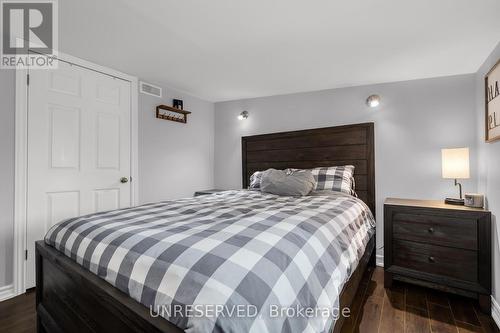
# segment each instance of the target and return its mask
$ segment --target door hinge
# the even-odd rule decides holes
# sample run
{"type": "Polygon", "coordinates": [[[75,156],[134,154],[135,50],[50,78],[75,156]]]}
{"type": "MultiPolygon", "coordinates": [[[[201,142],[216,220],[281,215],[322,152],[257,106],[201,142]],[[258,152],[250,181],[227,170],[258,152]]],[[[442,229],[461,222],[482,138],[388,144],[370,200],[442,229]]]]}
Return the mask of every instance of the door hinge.
{"type": "Polygon", "coordinates": [[[27,75],[27,85],[29,85],[30,81],[30,77],[28,73],[27,75]]]}
{"type": "Polygon", "coordinates": [[[25,260],[28,260],[28,250],[25,250],[25,260]]]}

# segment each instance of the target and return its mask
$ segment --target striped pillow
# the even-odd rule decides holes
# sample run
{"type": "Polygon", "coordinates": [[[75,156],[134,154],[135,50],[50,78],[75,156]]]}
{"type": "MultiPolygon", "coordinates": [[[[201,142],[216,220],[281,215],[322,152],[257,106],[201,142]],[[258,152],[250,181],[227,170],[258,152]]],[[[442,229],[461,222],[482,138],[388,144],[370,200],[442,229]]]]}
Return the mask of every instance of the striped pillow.
{"type": "Polygon", "coordinates": [[[261,182],[262,176],[263,171],[255,171],[250,177],[250,181],[249,188],[252,189],[260,189],[261,182]]]}
{"type": "Polygon", "coordinates": [[[327,190],[338,191],[352,195],[356,196],[355,190],[354,175],[354,171],[355,167],[352,165],[346,165],[344,166],[339,166],[325,167],[315,168],[311,170],[312,173],[317,183],[315,190],[327,190]]]}

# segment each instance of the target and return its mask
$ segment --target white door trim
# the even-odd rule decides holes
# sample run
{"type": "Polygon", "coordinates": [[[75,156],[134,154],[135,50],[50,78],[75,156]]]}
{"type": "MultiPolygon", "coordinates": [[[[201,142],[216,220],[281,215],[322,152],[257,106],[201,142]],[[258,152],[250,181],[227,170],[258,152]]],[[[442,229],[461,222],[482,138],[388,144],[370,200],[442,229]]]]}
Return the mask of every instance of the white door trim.
{"type": "MultiPolygon", "coordinates": [[[[26,240],[26,215],[27,203],[26,199],[27,191],[27,134],[27,121],[28,89],[27,78],[28,70],[19,68],[16,72],[16,85],[15,98],[16,102],[15,113],[15,186],[14,209],[14,241],[13,262],[14,266],[13,279],[13,296],[21,294],[25,292],[25,262],[26,240]]],[[[60,60],[130,82],[131,90],[131,173],[132,180],[131,183],[131,205],[134,206],[138,204],[139,185],[138,180],[138,81],[136,77],[59,52],[57,58],[60,60]]]]}

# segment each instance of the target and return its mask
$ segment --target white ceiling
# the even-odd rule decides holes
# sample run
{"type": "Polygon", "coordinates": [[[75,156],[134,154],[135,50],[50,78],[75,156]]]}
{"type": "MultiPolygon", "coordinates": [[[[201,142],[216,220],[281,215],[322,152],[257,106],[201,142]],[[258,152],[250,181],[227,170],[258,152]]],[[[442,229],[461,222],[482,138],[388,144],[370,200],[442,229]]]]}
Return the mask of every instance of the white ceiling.
{"type": "Polygon", "coordinates": [[[500,0],[240,0],[60,0],[59,5],[59,38],[61,51],[130,73],[155,83],[162,83],[211,101],[218,101],[351,86],[475,72],[500,39],[500,0]]]}

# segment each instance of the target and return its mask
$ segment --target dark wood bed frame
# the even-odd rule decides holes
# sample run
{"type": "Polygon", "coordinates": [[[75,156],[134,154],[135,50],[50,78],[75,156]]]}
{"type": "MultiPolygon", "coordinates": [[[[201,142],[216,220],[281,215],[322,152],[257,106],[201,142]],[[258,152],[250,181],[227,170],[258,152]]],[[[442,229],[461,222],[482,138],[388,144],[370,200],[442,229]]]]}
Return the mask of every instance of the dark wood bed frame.
{"type": "MultiPolygon", "coordinates": [[[[179,333],[184,331],[162,318],[150,316],[149,309],[131,298],[42,241],[37,241],[36,246],[36,278],[37,332],[57,333],[76,332],[142,332],[154,333],[158,332],[179,333]]],[[[312,167],[351,164],[356,165],[356,192],[375,214],[374,126],[372,122],[352,125],[242,137],[243,175],[243,187],[247,188],[249,177],[253,171],[269,168],[308,168],[312,167]]],[[[351,306],[364,272],[369,265],[375,265],[375,235],[370,240],[361,261],[342,291],[340,297],[340,309],[351,306]]],[[[330,332],[339,333],[345,319],[341,315],[330,332]]]]}

